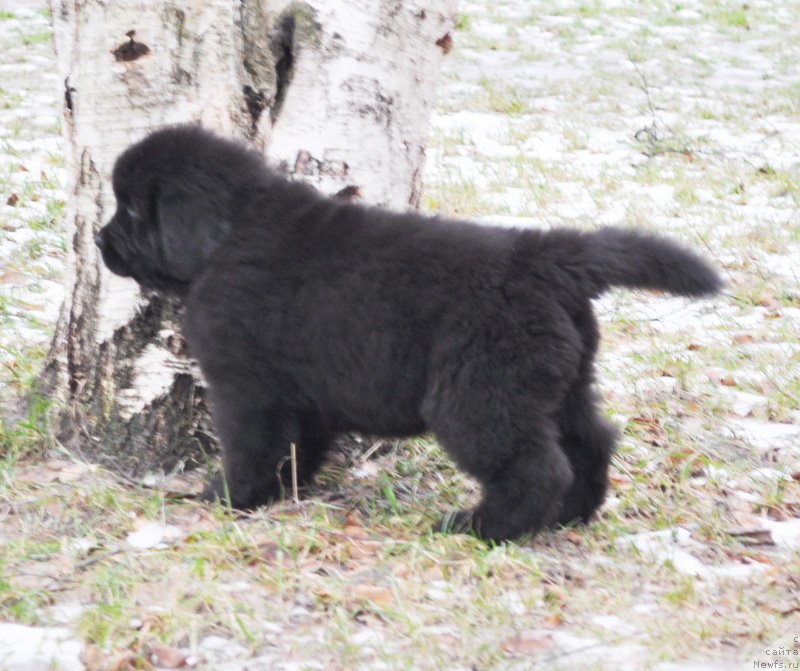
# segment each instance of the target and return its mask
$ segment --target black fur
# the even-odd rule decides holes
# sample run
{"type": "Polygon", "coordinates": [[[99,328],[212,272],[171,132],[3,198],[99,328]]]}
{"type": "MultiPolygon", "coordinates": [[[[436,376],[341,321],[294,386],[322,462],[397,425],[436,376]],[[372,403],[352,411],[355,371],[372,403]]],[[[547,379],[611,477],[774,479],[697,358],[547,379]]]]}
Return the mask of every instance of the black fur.
{"type": "MultiPolygon", "coordinates": [[[[604,499],[615,432],[598,412],[592,385],[598,330],[589,300],[614,285],[660,289],[689,296],[709,295],[721,287],[716,273],[694,253],[666,240],[635,231],[607,228],[594,233],[503,229],[365,207],[321,195],[309,186],[288,182],[268,169],[259,154],[193,126],[161,129],[128,149],[117,161],[112,179],[119,210],[95,238],[110,269],[151,288],[185,295],[185,336],[209,383],[214,417],[223,449],[224,472],[232,506],[247,508],[276,500],[288,479],[289,442],[297,444],[300,477],[306,482],[315,474],[335,433],[351,430],[401,436],[432,430],[459,466],[481,482],[484,496],[476,509],[450,515],[439,526],[504,540],[551,525],[589,519],[604,499]]],[[[226,497],[221,478],[210,484],[207,496],[226,497]]]]}

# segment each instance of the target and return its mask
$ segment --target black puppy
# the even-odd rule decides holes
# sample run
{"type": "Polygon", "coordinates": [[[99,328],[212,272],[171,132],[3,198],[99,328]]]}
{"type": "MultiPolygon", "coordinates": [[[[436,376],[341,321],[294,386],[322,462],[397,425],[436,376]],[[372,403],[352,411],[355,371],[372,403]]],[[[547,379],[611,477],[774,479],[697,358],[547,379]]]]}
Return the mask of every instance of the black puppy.
{"type": "Polygon", "coordinates": [[[606,228],[590,234],[571,230],[511,230],[376,209],[324,197],[308,185],[290,182],[270,170],[259,153],[190,125],[159,130],[123,152],[112,173],[118,211],[95,239],[110,270],[135,279],[144,287],[185,295],[185,337],[209,384],[214,419],[223,450],[224,476],[210,483],[206,496],[227,498],[234,507],[248,508],[278,499],[288,474],[289,443],[296,443],[299,475],[306,482],[314,475],[335,433],[351,430],[404,437],[431,429],[459,466],[481,482],[484,496],[475,510],[456,513],[443,526],[501,541],[554,524],[589,519],[604,499],[615,432],[599,415],[592,386],[598,330],[589,300],[613,286],[652,288],[689,296],[712,294],[721,286],[717,274],[695,254],[665,240],[631,230],[606,228]]]}

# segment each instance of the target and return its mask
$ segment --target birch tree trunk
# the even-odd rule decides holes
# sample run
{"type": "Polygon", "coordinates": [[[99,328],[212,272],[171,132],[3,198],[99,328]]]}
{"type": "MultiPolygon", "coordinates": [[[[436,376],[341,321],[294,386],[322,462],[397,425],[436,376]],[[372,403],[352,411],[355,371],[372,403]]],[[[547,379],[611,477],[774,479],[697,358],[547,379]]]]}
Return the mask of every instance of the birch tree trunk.
{"type": "Polygon", "coordinates": [[[42,380],[44,391],[57,399],[62,410],[56,426],[59,439],[69,447],[133,475],[197,462],[214,444],[201,384],[179,336],[179,305],[155,295],[142,295],[134,282],[107,273],[93,243],[94,234],[109,218],[115,206],[109,180],[114,159],[127,145],[166,123],[198,122],[218,132],[250,139],[291,177],[309,180],[327,193],[356,186],[366,201],[396,208],[417,206],[425,139],[441,61],[449,50],[456,0],[217,0],[154,3],[144,0],[51,0],[57,56],[64,84],[64,110],[69,182],[67,221],[71,251],[67,292],[42,380]]]}

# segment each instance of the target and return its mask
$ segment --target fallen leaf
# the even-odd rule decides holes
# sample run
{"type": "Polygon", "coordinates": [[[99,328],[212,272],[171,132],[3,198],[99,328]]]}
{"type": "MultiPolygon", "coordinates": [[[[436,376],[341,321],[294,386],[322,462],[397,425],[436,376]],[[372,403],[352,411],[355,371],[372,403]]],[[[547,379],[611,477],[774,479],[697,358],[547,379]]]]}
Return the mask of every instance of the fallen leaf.
{"type": "Polygon", "coordinates": [[[21,283],[25,278],[25,276],[18,272],[8,269],[0,275],[0,284],[14,284],[21,283]]]}
{"type": "Polygon", "coordinates": [[[32,311],[41,312],[45,311],[45,306],[38,304],[31,303],[24,301],[18,301],[17,306],[27,311],[32,311]]]}
{"type": "Polygon", "coordinates": [[[741,334],[733,337],[734,342],[741,345],[752,344],[756,342],[755,337],[749,334],[741,334]]]}
{"type": "Polygon", "coordinates": [[[175,648],[159,644],[150,646],[150,659],[157,668],[164,669],[174,669],[186,666],[187,655],[175,648]]]}
{"type": "Polygon", "coordinates": [[[543,625],[548,628],[552,628],[554,629],[560,627],[563,623],[563,618],[560,614],[556,614],[546,617],[543,621],[543,625]]]}
{"type": "Polygon", "coordinates": [[[737,559],[744,564],[751,564],[755,563],[760,564],[765,564],[771,566],[776,566],[775,558],[762,553],[754,553],[749,550],[747,555],[737,555],[737,559]]]}
{"type": "Polygon", "coordinates": [[[105,665],[106,655],[96,646],[91,644],[87,644],[84,649],[81,656],[81,660],[85,667],[86,671],[101,671],[105,665]]]}
{"type": "Polygon", "coordinates": [[[780,303],[773,295],[769,295],[761,298],[757,303],[757,305],[773,310],[780,307],[780,303]]]}
{"type": "Polygon", "coordinates": [[[698,456],[696,451],[688,447],[685,448],[674,450],[666,455],[666,459],[672,466],[676,467],[681,466],[686,463],[695,460],[698,456]]]}
{"type": "Polygon", "coordinates": [[[57,481],[63,483],[72,482],[78,479],[86,473],[94,472],[98,469],[96,465],[88,464],[60,459],[52,459],[33,466],[29,466],[17,471],[15,478],[22,482],[29,482],[43,484],[57,481]]]}
{"type": "Polygon", "coordinates": [[[743,544],[750,545],[775,545],[771,532],[759,517],[743,510],[735,510],[733,515],[736,525],[726,530],[728,534],[739,539],[743,544]]]}
{"type": "Polygon", "coordinates": [[[92,464],[78,463],[70,463],[69,465],[58,470],[55,479],[59,482],[65,483],[72,482],[82,477],[83,475],[97,471],[97,466],[92,464]]]}
{"type": "Polygon", "coordinates": [[[271,541],[267,541],[258,544],[257,549],[258,549],[257,556],[255,556],[250,564],[251,565],[259,564],[263,562],[273,563],[277,560],[282,551],[281,547],[277,542],[271,541]]]}
{"type": "Polygon", "coordinates": [[[738,539],[745,545],[775,545],[775,543],[770,530],[766,529],[753,529],[733,528],[726,530],[728,534],[738,539]]]}
{"type": "Polygon", "coordinates": [[[764,380],[759,381],[757,385],[759,389],[764,395],[768,395],[777,391],[778,389],[775,384],[774,384],[769,380],[764,379],[764,380]]]}
{"type": "Polygon", "coordinates": [[[345,519],[345,523],[343,529],[343,533],[351,539],[369,539],[371,536],[370,532],[362,526],[356,518],[350,514],[348,514],[345,519]]]}
{"type": "Polygon", "coordinates": [[[501,645],[502,649],[507,653],[520,655],[542,653],[552,650],[554,643],[552,637],[548,634],[521,634],[505,640],[501,645]]]}
{"type": "Polygon", "coordinates": [[[631,479],[627,476],[620,474],[609,474],[609,481],[616,487],[629,487],[632,483],[631,479]]]}
{"type": "Polygon", "coordinates": [[[111,665],[104,668],[104,671],[152,671],[153,667],[150,663],[141,656],[132,652],[127,652],[119,656],[111,665]]]}
{"type": "Polygon", "coordinates": [[[390,588],[376,585],[364,584],[354,586],[350,592],[351,598],[361,603],[367,602],[381,609],[385,609],[394,604],[394,593],[390,588]]]}
{"type": "Polygon", "coordinates": [[[7,205],[12,206],[16,206],[19,201],[19,197],[17,193],[12,193],[8,198],[6,202],[7,205]]]}
{"type": "Polygon", "coordinates": [[[348,539],[347,549],[349,559],[355,561],[361,561],[372,558],[379,554],[384,544],[380,541],[348,539]]]}

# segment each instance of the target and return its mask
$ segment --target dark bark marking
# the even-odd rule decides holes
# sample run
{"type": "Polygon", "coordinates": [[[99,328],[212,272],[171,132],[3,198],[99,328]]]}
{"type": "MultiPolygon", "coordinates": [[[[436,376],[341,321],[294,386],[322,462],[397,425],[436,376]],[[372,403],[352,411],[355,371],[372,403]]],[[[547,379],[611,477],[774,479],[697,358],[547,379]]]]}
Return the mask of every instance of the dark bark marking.
{"type": "Polygon", "coordinates": [[[332,160],[321,160],[316,158],[307,150],[300,150],[296,157],[294,168],[291,174],[302,176],[310,177],[322,175],[342,179],[346,178],[349,172],[349,166],[346,161],[332,160]]]}
{"type": "Polygon", "coordinates": [[[296,28],[296,22],[294,14],[289,7],[278,17],[270,41],[270,49],[275,60],[276,86],[275,97],[270,113],[273,124],[277,119],[281,110],[293,75],[296,28]]]}
{"type": "Polygon", "coordinates": [[[263,111],[267,106],[269,101],[261,90],[256,90],[246,84],[243,88],[243,93],[246,105],[252,121],[251,125],[254,130],[256,127],[259,119],[263,111]]]}
{"type": "Polygon", "coordinates": [[[440,47],[445,55],[449,54],[452,49],[453,45],[453,38],[449,32],[440,38],[435,42],[436,46],[440,47]]]}
{"type": "Polygon", "coordinates": [[[71,116],[73,113],[73,101],[72,94],[76,89],[70,86],[68,76],[64,81],[64,98],[65,108],[67,115],[71,116]]]}
{"type": "Polygon", "coordinates": [[[117,61],[122,61],[126,62],[136,60],[150,53],[150,48],[144,43],[135,41],[135,30],[129,30],[125,35],[130,39],[112,51],[117,61]]]}
{"type": "Polygon", "coordinates": [[[176,84],[181,85],[185,83],[191,84],[192,80],[192,74],[180,66],[182,52],[183,52],[185,39],[189,36],[186,27],[186,15],[184,11],[180,9],[173,9],[169,15],[169,20],[174,23],[174,29],[177,41],[177,52],[174,57],[174,61],[172,79],[176,84]]]}

